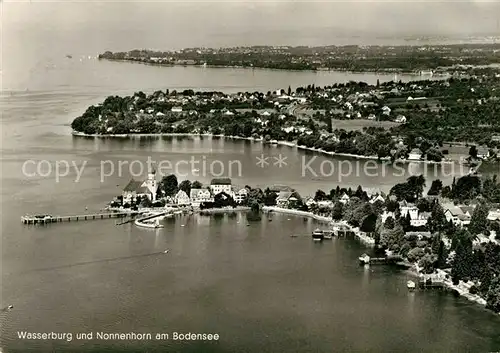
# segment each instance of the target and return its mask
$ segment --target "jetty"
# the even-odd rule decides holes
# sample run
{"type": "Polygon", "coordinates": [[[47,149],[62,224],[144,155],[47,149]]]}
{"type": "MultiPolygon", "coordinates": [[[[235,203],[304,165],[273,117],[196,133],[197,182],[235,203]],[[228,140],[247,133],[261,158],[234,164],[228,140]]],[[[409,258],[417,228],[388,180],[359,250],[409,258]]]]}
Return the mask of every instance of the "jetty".
{"type": "Polygon", "coordinates": [[[131,211],[127,212],[111,212],[90,214],[76,215],[55,216],[51,215],[26,215],[21,217],[22,224],[41,224],[54,223],[65,222],[78,221],[95,220],[102,219],[121,218],[129,216],[134,216],[145,212],[139,211],[131,211]]]}

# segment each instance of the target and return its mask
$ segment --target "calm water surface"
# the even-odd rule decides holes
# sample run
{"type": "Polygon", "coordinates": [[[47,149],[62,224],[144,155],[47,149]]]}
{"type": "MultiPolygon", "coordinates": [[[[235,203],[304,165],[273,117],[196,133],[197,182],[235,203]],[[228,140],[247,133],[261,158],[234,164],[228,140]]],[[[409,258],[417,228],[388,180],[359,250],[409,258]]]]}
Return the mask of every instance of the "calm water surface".
{"type": "MultiPolygon", "coordinates": [[[[212,217],[186,216],[165,221],[165,228],[155,231],[139,229],[132,225],[116,226],[114,220],[56,224],[45,227],[22,226],[18,218],[25,213],[72,214],[97,211],[129,181],[130,173],[114,174],[101,180],[101,161],[167,160],[173,163],[191,158],[241,162],[241,173],[233,175],[234,182],[241,185],[289,184],[306,196],[319,188],[330,189],[339,184],[355,187],[360,184],[385,190],[405,176],[372,177],[365,173],[339,178],[338,174],[329,177],[301,175],[301,160],[316,155],[284,147],[264,147],[258,143],[205,139],[145,139],[125,140],[72,138],[68,124],[90,104],[97,103],[110,94],[129,94],[138,89],[149,92],[157,89],[266,90],[312,83],[322,85],[354,79],[375,82],[378,76],[340,73],[283,72],[264,70],[165,68],[63,57],[37,64],[30,74],[8,82],[0,100],[2,112],[2,242],[2,308],[12,303],[16,310],[1,314],[0,346],[3,352],[96,350],[101,351],[132,347],[137,350],[254,352],[315,351],[487,352],[500,350],[500,318],[464,299],[436,292],[407,292],[405,285],[408,274],[382,267],[362,268],[357,265],[357,257],[366,250],[356,239],[338,239],[320,244],[312,244],[309,234],[316,226],[312,221],[277,215],[257,221],[247,221],[245,215],[212,217]],[[135,342],[21,341],[15,332],[22,330],[37,332],[148,332],[152,333],[193,332],[212,332],[221,335],[219,343],[135,342]],[[54,175],[29,177],[21,173],[25,160],[57,162],[64,160],[86,167],[77,183],[74,169],[57,183],[54,175]],[[255,165],[257,155],[277,156],[281,153],[287,157],[288,166],[260,168],[255,165]],[[172,250],[166,255],[158,255],[167,248],[172,250]],[[291,239],[292,234],[304,235],[291,239]]],[[[213,175],[192,176],[190,168],[183,166],[188,178],[208,182],[213,175]]],[[[315,165],[328,158],[318,155],[315,165]]],[[[333,164],[342,170],[338,158],[333,164]]],[[[448,172],[443,168],[438,177],[448,172]]]]}

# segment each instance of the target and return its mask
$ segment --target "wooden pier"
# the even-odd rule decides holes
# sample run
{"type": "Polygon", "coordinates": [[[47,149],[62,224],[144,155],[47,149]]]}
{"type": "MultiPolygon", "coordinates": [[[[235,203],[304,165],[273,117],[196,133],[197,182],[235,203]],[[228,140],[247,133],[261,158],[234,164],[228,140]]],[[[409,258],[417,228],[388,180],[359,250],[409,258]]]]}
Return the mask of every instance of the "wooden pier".
{"type": "Polygon", "coordinates": [[[22,216],[21,219],[22,223],[27,224],[42,224],[63,222],[80,221],[93,220],[102,219],[121,218],[129,216],[133,216],[144,213],[137,211],[133,211],[131,212],[111,212],[91,214],[79,215],[56,216],[48,215],[30,215],[22,216]]]}

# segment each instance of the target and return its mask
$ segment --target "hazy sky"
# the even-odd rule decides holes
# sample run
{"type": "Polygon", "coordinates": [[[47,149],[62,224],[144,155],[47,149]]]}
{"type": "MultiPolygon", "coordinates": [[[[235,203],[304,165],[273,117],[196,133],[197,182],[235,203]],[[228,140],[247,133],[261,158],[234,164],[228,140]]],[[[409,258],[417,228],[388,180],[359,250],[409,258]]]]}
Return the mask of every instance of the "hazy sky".
{"type": "Polygon", "coordinates": [[[279,1],[195,1],[191,2],[159,1],[91,1],[90,3],[61,1],[46,2],[33,0],[27,1],[7,0],[4,4],[3,18],[4,28],[13,25],[27,27],[35,29],[42,26],[56,26],[62,29],[83,28],[109,24],[150,28],[152,36],[155,30],[177,26],[183,31],[201,31],[218,32],[231,31],[264,33],[266,29],[286,31],[333,29],[348,33],[387,35],[392,34],[472,34],[496,31],[500,13],[500,1],[483,2],[479,1],[416,1],[400,0],[392,2],[386,1],[328,1],[314,2],[285,0],[279,1]]]}

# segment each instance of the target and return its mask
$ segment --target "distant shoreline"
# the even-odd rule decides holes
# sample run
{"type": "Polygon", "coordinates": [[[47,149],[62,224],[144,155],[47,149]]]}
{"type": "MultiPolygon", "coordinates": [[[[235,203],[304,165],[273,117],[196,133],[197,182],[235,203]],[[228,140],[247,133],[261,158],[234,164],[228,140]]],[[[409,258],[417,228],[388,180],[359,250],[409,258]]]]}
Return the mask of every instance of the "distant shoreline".
{"type": "Polygon", "coordinates": [[[124,59],[99,58],[99,60],[105,60],[115,62],[121,62],[162,67],[190,67],[219,69],[249,69],[281,71],[300,72],[306,71],[309,72],[336,72],[343,73],[364,74],[364,73],[388,75],[393,74],[401,74],[410,76],[421,77],[424,79],[428,79],[434,77],[438,79],[441,78],[445,78],[450,75],[447,73],[438,73],[434,76],[422,75],[413,71],[394,68],[376,69],[351,70],[339,68],[320,68],[316,69],[306,68],[302,69],[282,68],[276,68],[256,66],[228,65],[213,65],[174,63],[159,63],[144,61],[124,59]]]}
{"type": "MultiPolygon", "coordinates": [[[[100,134],[87,134],[80,132],[73,131],[72,136],[82,137],[105,138],[129,138],[152,137],[211,137],[224,138],[238,140],[244,140],[264,143],[263,138],[243,137],[237,136],[215,135],[207,133],[202,134],[200,133],[164,133],[142,134],[108,134],[104,135],[100,134]]],[[[330,156],[344,157],[363,160],[390,161],[390,157],[384,157],[359,155],[346,153],[338,153],[321,149],[299,145],[297,143],[288,141],[273,141],[266,144],[286,146],[293,148],[315,152],[330,156]]],[[[449,164],[455,164],[457,161],[445,160],[438,162],[423,160],[398,160],[395,162],[406,163],[419,163],[444,165],[449,164]]]]}

